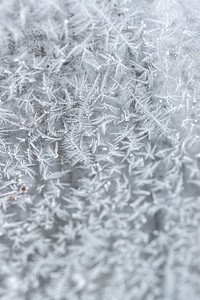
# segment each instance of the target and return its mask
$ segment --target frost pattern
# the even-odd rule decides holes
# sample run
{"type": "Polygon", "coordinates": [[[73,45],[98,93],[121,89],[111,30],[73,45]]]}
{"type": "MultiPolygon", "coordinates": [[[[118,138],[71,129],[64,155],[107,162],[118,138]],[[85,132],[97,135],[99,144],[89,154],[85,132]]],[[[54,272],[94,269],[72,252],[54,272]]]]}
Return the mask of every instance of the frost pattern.
{"type": "Polygon", "coordinates": [[[199,300],[200,290],[200,258],[199,254],[200,190],[199,150],[200,92],[199,78],[200,66],[200,39],[199,2],[195,0],[186,1],[142,0],[1,0],[0,5],[0,198],[0,299],[5,300],[116,300],[199,300]]]}

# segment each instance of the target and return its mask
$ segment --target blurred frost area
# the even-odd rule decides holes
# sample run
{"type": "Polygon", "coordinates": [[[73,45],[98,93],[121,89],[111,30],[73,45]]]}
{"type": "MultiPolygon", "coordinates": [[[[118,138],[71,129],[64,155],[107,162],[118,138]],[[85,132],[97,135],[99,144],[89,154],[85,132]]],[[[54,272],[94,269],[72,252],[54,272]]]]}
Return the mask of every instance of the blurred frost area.
{"type": "Polygon", "coordinates": [[[200,257],[199,253],[200,189],[200,141],[200,86],[199,82],[200,62],[200,14],[199,1],[177,0],[18,0],[0,0],[0,238],[0,300],[9,300],[199,300],[200,290],[200,257]]]}

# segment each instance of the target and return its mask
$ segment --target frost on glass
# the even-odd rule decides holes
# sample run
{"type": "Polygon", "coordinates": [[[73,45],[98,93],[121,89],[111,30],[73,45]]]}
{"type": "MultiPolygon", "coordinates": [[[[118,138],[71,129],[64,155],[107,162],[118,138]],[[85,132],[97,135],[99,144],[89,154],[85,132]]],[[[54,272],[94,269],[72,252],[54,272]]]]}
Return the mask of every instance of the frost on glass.
{"type": "Polygon", "coordinates": [[[0,265],[0,300],[189,300],[199,300],[200,288],[199,224],[200,220],[200,156],[199,152],[200,90],[199,78],[200,66],[200,38],[199,1],[128,0],[0,0],[0,265]]]}

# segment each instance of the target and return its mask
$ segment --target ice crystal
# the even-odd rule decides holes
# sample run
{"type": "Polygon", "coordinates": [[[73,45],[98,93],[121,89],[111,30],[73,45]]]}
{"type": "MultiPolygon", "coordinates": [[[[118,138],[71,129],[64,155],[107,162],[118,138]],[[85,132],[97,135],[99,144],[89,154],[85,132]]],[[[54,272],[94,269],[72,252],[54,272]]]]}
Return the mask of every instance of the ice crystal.
{"type": "Polygon", "coordinates": [[[199,168],[200,126],[199,70],[200,37],[199,1],[133,0],[0,0],[0,211],[0,299],[5,300],[123,300],[199,300],[200,290],[199,228],[200,216],[200,172],[199,168]]]}

